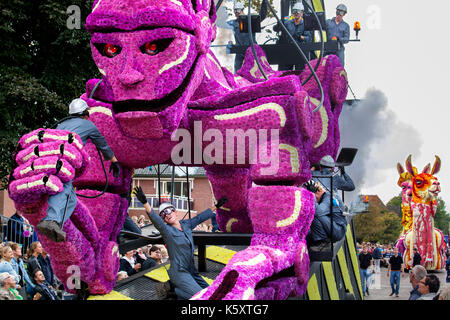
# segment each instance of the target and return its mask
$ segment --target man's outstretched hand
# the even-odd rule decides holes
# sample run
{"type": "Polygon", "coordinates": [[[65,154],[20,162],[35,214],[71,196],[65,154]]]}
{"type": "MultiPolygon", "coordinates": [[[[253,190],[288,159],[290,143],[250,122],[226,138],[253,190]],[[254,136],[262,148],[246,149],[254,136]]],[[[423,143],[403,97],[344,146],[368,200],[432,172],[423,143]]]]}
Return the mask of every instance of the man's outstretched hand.
{"type": "Polygon", "coordinates": [[[147,199],[141,187],[140,186],[136,186],[133,190],[132,192],[141,203],[143,204],[147,203],[147,199]]]}

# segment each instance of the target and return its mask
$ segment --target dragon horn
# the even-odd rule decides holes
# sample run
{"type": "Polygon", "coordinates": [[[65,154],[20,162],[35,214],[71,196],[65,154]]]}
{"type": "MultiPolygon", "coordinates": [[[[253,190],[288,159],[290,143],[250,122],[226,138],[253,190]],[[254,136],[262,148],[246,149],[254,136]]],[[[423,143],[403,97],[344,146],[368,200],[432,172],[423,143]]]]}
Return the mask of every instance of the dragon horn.
{"type": "Polygon", "coordinates": [[[412,165],[411,160],[412,155],[410,154],[407,159],[406,162],[405,161],[407,171],[412,175],[410,176],[415,176],[415,174],[414,169],[412,165]]]}
{"type": "Polygon", "coordinates": [[[432,169],[431,174],[432,175],[433,175],[439,172],[441,166],[441,162],[440,158],[436,155],[435,156],[435,162],[432,169]]]}

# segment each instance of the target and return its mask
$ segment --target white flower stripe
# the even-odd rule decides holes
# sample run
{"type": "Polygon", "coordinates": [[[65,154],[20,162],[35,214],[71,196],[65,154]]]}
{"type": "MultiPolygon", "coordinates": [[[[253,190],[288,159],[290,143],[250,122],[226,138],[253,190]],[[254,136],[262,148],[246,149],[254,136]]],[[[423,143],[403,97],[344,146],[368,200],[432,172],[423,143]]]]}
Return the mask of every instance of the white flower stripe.
{"type": "Polygon", "coordinates": [[[215,120],[223,121],[224,120],[231,120],[247,116],[250,116],[261,111],[272,110],[277,112],[280,118],[280,126],[284,128],[286,121],[286,115],[284,111],[283,107],[275,103],[267,103],[244,111],[232,114],[228,114],[216,115],[214,117],[215,120]]]}
{"type": "Polygon", "coordinates": [[[190,50],[190,40],[191,42],[190,36],[187,36],[187,42],[185,50],[181,57],[174,61],[164,65],[158,72],[161,75],[163,72],[168,70],[175,66],[180,64],[184,62],[187,58],[190,50]]]}
{"type": "Polygon", "coordinates": [[[233,263],[233,266],[253,266],[261,263],[267,259],[265,255],[261,253],[260,254],[253,258],[247,261],[233,263]]]}
{"type": "Polygon", "coordinates": [[[276,222],[276,226],[279,228],[288,226],[294,223],[297,219],[301,210],[301,192],[302,191],[299,190],[295,191],[295,203],[294,210],[291,216],[287,218],[276,222]]]}

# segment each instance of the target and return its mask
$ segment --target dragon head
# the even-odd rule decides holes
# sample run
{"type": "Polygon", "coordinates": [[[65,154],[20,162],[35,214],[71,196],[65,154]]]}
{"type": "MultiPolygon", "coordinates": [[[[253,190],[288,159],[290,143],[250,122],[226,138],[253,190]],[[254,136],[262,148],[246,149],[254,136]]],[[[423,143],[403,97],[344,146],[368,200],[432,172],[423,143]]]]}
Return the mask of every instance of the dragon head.
{"type": "Polygon", "coordinates": [[[93,58],[103,78],[102,88],[106,95],[106,100],[112,104],[112,114],[119,125],[123,134],[129,138],[144,139],[159,139],[169,137],[178,127],[190,98],[200,83],[203,59],[215,37],[215,27],[214,23],[216,16],[214,3],[210,0],[97,0],[93,3],[93,9],[86,21],[86,29],[93,35],[90,42],[93,58]],[[151,130],[140,130],[144,127],[151,128],[151,130]]]}

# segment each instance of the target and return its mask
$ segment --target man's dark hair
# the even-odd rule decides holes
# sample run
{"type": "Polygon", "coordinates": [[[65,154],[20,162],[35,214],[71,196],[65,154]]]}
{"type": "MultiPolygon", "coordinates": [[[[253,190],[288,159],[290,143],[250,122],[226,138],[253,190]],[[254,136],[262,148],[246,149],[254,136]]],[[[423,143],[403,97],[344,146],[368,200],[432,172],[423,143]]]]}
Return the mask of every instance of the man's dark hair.
{"type": "Polygon", "coordinates": [[[39,268],[36,268],[32,273],[32,275],[33,279],[34,279],[37,272],[41,271],[41,272],[43,271],[39,268]]]}
{"type": "Polygon", "coordinates": [[[150,252],[160,251],[160,248],[156,246],[152,246],[149,251],[150,252]]]}
{"type": "Polygon", "coordinates": [[[431,293],[436,293],[438,292],[440,287],[440,283],[439,279],[436,275],[432,274],[431,275],[427,275],[425,279],[425,285],[427,285],[428,286],[431,293]]]}

